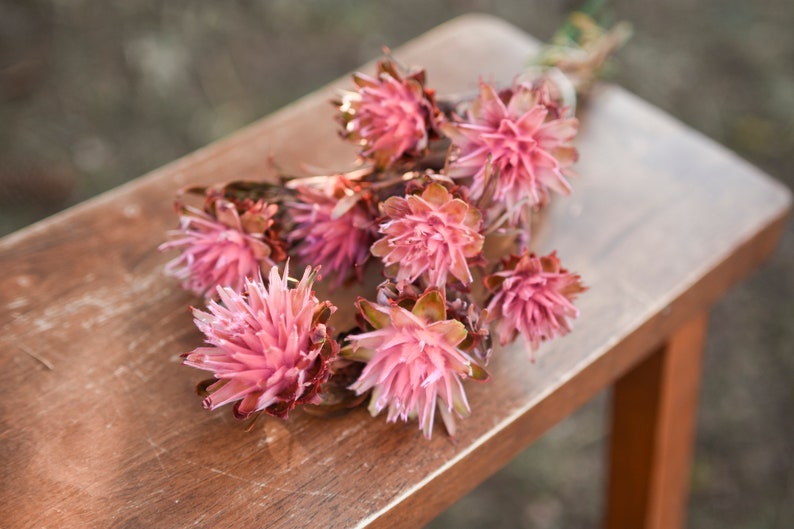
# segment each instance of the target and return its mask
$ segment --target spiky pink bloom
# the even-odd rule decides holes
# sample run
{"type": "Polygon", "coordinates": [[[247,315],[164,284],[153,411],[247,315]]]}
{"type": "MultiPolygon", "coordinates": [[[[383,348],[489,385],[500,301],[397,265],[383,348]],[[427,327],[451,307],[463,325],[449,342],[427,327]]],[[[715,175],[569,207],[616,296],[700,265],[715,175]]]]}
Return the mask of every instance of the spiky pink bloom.
{"type": "Polygon", "coordinates": [[[288,204],[295,226],[288,235],[288,240],[296,245],[296,253],[305,263],[322,266],[324,273],[335,277],[337,286],[354,273],[360,280],[363,266],[370,256],[370,248],[377,235],[377,225],[374,208],[367,196],[356,191],[350,182],[342,178],[337,178],[331,185],[321,189],[305,186],[298,188],[298,201],[288,204]]]}
{"type": "Polygon", "coordinates": [[[373,245],[371,250],[374,255],[382,259],[389,273],[398,281],[413,282],[424,274],[427,278],[429,285],[443,288],[450,274],[467,286],[472,280],[467,260],[479,257],[485,237],[480,233],[481,215],[477,209],[458,198],[454,198],[444,186],[435,182],[428,185],[421,194],[389,198],[380,206],[386,219],[380,226],[380,232],[385,235],[373,245]]]}
{"type": "Polygon", "coordinates": [[[454,436],[455,426],[453,413],[462,418],[471,413],[461,380],[469,377],[484,381],[489,375],[457,346],[466,339],[467,333],[464,324],[455,320],[447,320],[442,292],[432,288],[419,298],[411,311],[392,302],[387,306],[371,303],[359,297],[358,305],[362,315],[375,330],[347,337],[352,346],[351,358],[368,362],[359,378],[351,387],[359,395],[372,390],[369,411],[373,416],[388,408],[387,421],[392,422],[417,417],[420,427],[427,439],[431,437],[436,408],[439,412],[449,434],[454,436]]]}
{"type": "Polygon", "coordinates": [[[274,240],[269,231],[278,207],[261,201],[257,202],[241,215],[233,203],[223,199],[217,199],[214,203],[214,215],[191,207],[182,207],[179,229],[169,232],[171,240],[159,246],[159,251],[178,249],[182,253],[166,265],[166,273],[182,281],[182,287],[200,295],[213,296],[217,286],[230,287],[235,290],[242,290],[245,279],[259,275],[262,269],[267,270],[285,257],[280,241],[274,240]]]}
{"type": "Polygon", "coordinates": [[[448,122],[441,128],[458,151],[448,168],[448,176],[455,178],[471,177],[470,192],[472,199],[477,200],[492,191],[493,201],[500,213],[507,213],[510,221],[515,223],[524,207],[542,205],[549,199],[549,189],[565,195],[570,192],[570,186],[565,177],[569,168],[577,160],[577,152],[571,143],[577,132],[578,122],[576,118],[557,118],[557,109],[550,105],[544,88],[518,84],[513,90],[504,92],[502,98],[492,85],[480,82],[480,96],[471,103],[465,122],[448,122]]]}
{"type": "MultiPolygon", "coordinates": [[[[474,300],[470,292],[449,289],[445,290],[446,298],[446,317],[461,322],[465,326],[467,333],[467,338],[456,346],[474,358],[480,365],[484,366],[488,364],[493,348],[489,330],[483,320],[484,313],[478,304],[474,300]]],[[[415,284],[402,282],[398,284],[387,280],[380,284],[377,289],[376,299],[378,304],[383,305],[395,304],[405,308],[413,308],[418,299],[427,291],[415,284]]]]}
{"type": "Polygon", "coordinates": [[[352,77],[357,87],[356,91],[345,93],[339,106],[341,121],[344,127],[343,136],[359,145],[361,157],[373,160],[378,168],[388,167],[403,156],[416,157],[421,156],[427,148],[430,134],[435,128],[434,122],[438,113],[432,93],[424,88],[424,74],[422,70],[403,79],[391,61],[386,60],[379,62],[377,78],[358,73],[352,77]]]}
{"type": "Polygon", "coordinates": [[[487,323],[493,324],[502,346],[510,342],[520,333],[531,346],[530,354],[539,347],[540,342],[571,331],[571,320],[578,317],[579,311],[572,303],[576,296],[585,290],[579,275],[573,274],[562,268],[555,251],[547,256],[538,257],[533,254],[512,255],[503,262],[503,269],[485,278],[485,284],[494,294],[487,306],[487,323]]]}
{"type": "Polygon", "coordinates": [[[317,395],[321,385],[329,377],[329,363],[338,353],[338,344],[329,338],[326,322],[335,308],[329,301],[319,302],[311,290],[318,271],[307,267],[302,278],[293,289],[289,287],[287,265],[281,277],[276,267],[271,268],[267,287],[260,279],[245,279],[245,292],[241,293],[229,288],[218,288],[221,303],[210,301],[207,312],[193,308],[195,325],[203,332],[210,347],[200,347],[184,355],[184,364],[214,373],[216,381],[207,387],[209,394],[202,402],[210,410],[234,402],[233,412],[236,418],[245,419],[260,411],[283,418],[298,404],[319,402],[317,395]]]}

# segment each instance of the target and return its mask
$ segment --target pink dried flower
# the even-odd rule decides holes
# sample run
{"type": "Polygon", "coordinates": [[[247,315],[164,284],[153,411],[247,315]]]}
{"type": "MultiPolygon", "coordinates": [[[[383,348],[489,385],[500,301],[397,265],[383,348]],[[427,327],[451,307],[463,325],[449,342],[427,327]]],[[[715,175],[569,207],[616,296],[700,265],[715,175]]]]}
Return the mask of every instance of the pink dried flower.
{"type": "Polygon", "coordinates": [[[288,288],[288,264],[280,278],[277,267],[271,268],[267,288],[260,279],[245,279],[245,293],[240,293],[230,288],[217,287],[221,302],[210,301],[207,313],[194,308],[195,323],[204,334],[211,347],[200,347],[183,356],[186,365],[212,372],[217,380],[206,388],[209,393],[202,404],[210,410],[234,401],[233,413],[237,418],[245,419],[260,411],[283,418],[298,404],[319,402],[317,395],[321,384],[328,378],[330,362],[338,353],[338,344],[329,338],[326,323],[335,308],[329,301],[319,302],[311,290],[318,271],[307,267],[302,278],[294,288],[288,288]]]}
{"type": "MultiPolygon", "coordinates": [[[[493,348],[489,330],[483,320],[484,314],[474,300],[471,293],[459,290],[446,289],[446,310],[447,318],[456,320],[464,324],[468,336],[457,347],[474,358],[480,365],[484,366],[488,364],[493,348]]],[[[418,299],[426,292],[415,284],[402,282],[398,284],[388,280],[379,285],[377,291],[377,303],[383,305],[395,304],[405,308],[414,306],[418,299]]],[[[364,326],[366,322],[359,322],[364,326]]]]}
{"type": "Polygon", "coordinates": [[[350,387],[360,395],[372,389],[369,410],[373,416],[388,408],[387,421],[392,422],[418,417],[420,427],[427,439],[431,437],[436,407],[439,412],[449,434],[454,436],[455,428],[453,413],[462,418],[471,412],[462,384],[462,379],[469,378],[484,380],[488,379],[488,374],[458,347],[468,334],[462,322],[447,319],[443,294],[438,289],[430,289],[421,296],[410,311],[392,302],[387,306],[372,303],[359,297],[358,305],[361,315],[374,328],[370,332],[349,336],[353,349],[347,356],[367,363],[359,379],[350,387]]]}
{"type": "Polygon", "coordinates": [[[581,283],[580,276],[570,273],[565,269],[560,267],[560,261],[554,252],[547,256],[537,257],[533,254],[513,255],[503,261],[503,269],[485,278],[485,284],[494,294],[487,306],[487,323],[493,323],[502,346],[513,340],[520,333],[531,346],[530,354],[539,347],[540,341],[566,334],[571,330],[571,319],[578,317],[579,311],[572,303],[576,296],[587,289],[581,283]]]}
{"type": "Polygon", "coordinates": [[[381,207],[386,219],[380,226],[380,232],[385,235],[372,246],[372,254],[383,259],[388,271],[398,281],[413,282],[422,275],[426,275],[429,285],[443,288],[450,273],[465,285],[471,283],[472,279],[467,260],[479,257],[485,237],[480,233],[481,215],[479,211],[462,200],[453,197],[445,187],[438,183],[430,183],[420,195],[410,195],[406,197],[391,197],[384,202],[381,207]]]}
{"type": "Polygon", "coordinates": [[[430,136],[435,132],[435,120],[438,113],[432,92],[424,88],[424,71],[419,71],[403,79],[390,59],[379,62],[377,78],[358,73],[352,76],[358,90],[345,93],[339,106],[345,137],[357,143],[362,157],[373,160],[378,168],[388,167],[403,156],[420,157],[427,148],[430,136]]]}
{"type": "Polygon", "coordinates": [[[360,280],[363,268],[370,255],[370,248],[377,235],[377,224],[375,220],[375,208],[368,193],[356,188],[351,182],[341,176],[333,179],[331,184],[322,189],[306,186],[298,187],[298,201],[289,204],[292,219],[296,224],[287,237],[290,242],[297,244],[296,252],[304,262],[314,265],[321,265],[324,272],[335,276],[337,286],[353,273],[360,280]]]}
{"type": "Polygon", "coordinates": [[[268,269],[286,258],[282,243],[270,229],[273,224],[273,217],[277,211],[277,206],[261,201],[253,203],[241,216],[233,203],[223,199],[218,199],[213,202],[214,215],[188,206],[181,207],[180,228],[169,233],[173,240],[160,245],[159,250],[163,251],[173,249],[181,250],[181,254],[166,265],[166,272],[182,281],[182,287],[200,295],[213,296],[217,286],[229,287],[238,291],[243,288],[245,278],[256,277],[262,269],[268,269]]]}
{"type": "Polygon", "coordinates": [[[577,131],[578,121],[574,118],[557,118],[557,109],[549,102],[545,88],[518,84],[514,90],[504,92],[503,100],[492,85],[480,83],[480,96],[473,101],[468,111],[466,122],[447,123],[441,128],[459,151],[448,167],[448,175],[454,178],[472,177],[470,188],[471,197],[476,200],[490,193],[489,186],[493,186],[493,201],[499,214],[506,213],[510,222],[515,224],[525,206],[537,207],[547,203],[550,189],[562,194],[568,194],[571,188],[565,178],[569,168],[577,158],[577,152],[571,143],[577,131]]]}

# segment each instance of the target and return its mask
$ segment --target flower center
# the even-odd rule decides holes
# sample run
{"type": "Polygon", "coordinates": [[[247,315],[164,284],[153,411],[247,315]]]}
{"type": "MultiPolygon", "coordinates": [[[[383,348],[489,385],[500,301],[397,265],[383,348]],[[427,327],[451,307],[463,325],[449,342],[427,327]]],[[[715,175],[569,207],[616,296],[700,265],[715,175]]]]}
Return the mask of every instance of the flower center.
{"type": "Polygon", "coordinates": [[[537,148],[537,141],[530,135],[520,130],[513,121],[507,119],[503,119],[496,133],[483,135],[484,140],[495,159],[508,160],[515,165],[519,157],[528,156],[537,148]]]}

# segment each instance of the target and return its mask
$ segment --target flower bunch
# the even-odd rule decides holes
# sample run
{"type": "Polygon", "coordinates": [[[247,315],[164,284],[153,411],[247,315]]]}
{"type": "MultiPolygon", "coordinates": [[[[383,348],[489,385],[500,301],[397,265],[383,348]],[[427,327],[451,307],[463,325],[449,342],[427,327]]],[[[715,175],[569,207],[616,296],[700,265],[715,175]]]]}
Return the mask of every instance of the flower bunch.
{"type": "Polygon", "coordinates": [[[262,412],[283,418],[298,405],[313,413],[333,413],[367,402],[373,416],[385,411],[388,421],[417,419],[421,431],[430,438],[437,413],[450,435],[454,434],[456,420],[471,413],[464,386],[467,380],[488,381],[487,365],[493,355],[492,332],[502,346],[521,336],[532,354],[541,342],[568,333],[578,312],[572,302],[584,289],[580,277],[562,267],[556,253],[540,257],[529,251],[531,222],[556,194],[570,194],[571,167],[578,157],[573,143],[579,125],[551,78],[543,77],[502,87],[480,80],[478,94],[467,99],[445,100],[428,87],[424,70],[407,70],[388,57],[379,62],[374,76],[354,74],[354,87],[336,100],[341,138],[358,146],[358,168],[345,173],[285,179],[281,184],[241,182],[191,189],[177,201],[180,223],[160,249],[180,251],[166,268],[185,288],[206,298],[208,310],[193,309],[196,324],[208,343],[184,355],[184,364],[211,372],[214,379],[200,385],[207,409],[233,403],[234,416],[247,419],[262,412]],[[318,300],[313,288],[323,274],[330,289],[353,288],[368,274],[382,274],[382,282],[375,292],[362,292],[355,303],[356,323],[350,328],[333,328],[335,303],[318,300]],[[506,235],[512,246],[508,256],[494,263],[483,252],[487,238],[506,235]],[[290,280],[289,271],[297,266],[306,267],[300,280],[290,280]],[[188,194],[200,197],[198,206],[185,205],[188,194]]]}

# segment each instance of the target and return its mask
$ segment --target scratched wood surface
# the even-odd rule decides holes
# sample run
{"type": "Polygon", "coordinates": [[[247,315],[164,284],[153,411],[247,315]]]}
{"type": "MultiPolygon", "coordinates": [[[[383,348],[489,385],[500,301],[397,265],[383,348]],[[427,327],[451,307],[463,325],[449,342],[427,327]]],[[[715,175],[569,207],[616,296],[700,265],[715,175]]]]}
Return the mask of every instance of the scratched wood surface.
{"type": "MultiPolygon", "coordinates": [[[[734,156],[616,87],[603,87],[596,95],[583,118],[574,195],[555,204],[540,243],[541,251],[557,250],[568,267],[580,272],[591,289],[578,302],[582,314],[572,335],[542,348],[534,365],[519,344],[498,352],[491,366],[493,383],[467,385],[473,410],[453,445],[438,428],[432,441],[425,440],[414,424],[389,425],[359,410],[341,418],[325,420],[294,412],[289,421],[262,420],[250,433],[225,410],[204,411],[192,388],[204,375],[179,364],[179,355],[202,343],[186,307],[197,301],[160,273],[167,256],[154,250],[175,223],[170,202],[175,189],[189,183],[272,177],[266,158],[273,153],[283,167],[307,164],[340,170],[352,161],[352,152],[336,139],[329,99],[345,79],[303,99],[231,137],[73,209],[0,240],[0,363],[5,388],[0,404],[0,526],[29,527],[417,527],[454,502],[544,432],[653,351],[669,333],[705,309],[772,251],[791,200],[786,190],[734,156]]],[[[475,88],[479,75],[509,82],[535,46],[529,37],[505,23],[488,17],[468,16],[446,24],[395,52],[403,62],[427,66],[430,83],[442,93],[475,88]]]]}

